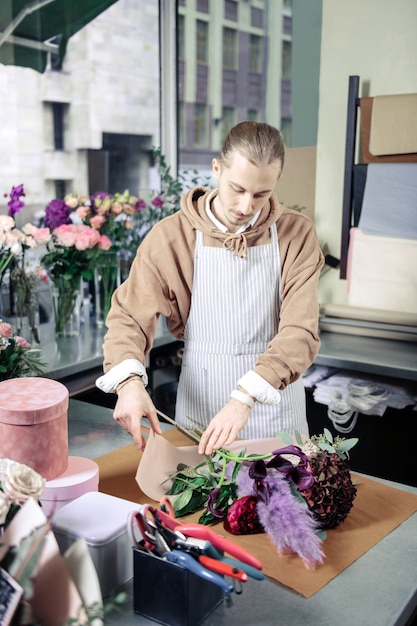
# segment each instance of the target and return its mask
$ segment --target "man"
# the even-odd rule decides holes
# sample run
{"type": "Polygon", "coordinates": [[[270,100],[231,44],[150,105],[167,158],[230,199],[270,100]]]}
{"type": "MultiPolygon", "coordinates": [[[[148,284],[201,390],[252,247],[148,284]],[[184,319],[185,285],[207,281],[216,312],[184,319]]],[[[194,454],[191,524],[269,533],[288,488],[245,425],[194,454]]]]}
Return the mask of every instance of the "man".
{"type": "Polygon", "coordinates": [[[282,171],[285,152],[282,138],[278,130],[264,123],[242,122],[230,130],[218,158],[213,159],[212,168],[219,187],[212,192],[198,187],[186,193],[181,200],[181,210],[156,224],[140,246],[128,278],[115,292],[107,322],[108,329],[104,344],[104,374],[96,383],[101,389],[119,395],[113,417],[126,430],[131,433],[138,448],[143,447],[140,419],[146,415],[156,433],[161,433],[155,407],[146,389],[145,359],[151,348],[159,315],[165,315],[170,333],[184,341],[184,352],[177,396],[176,421],[187,427],[198,425],[203,431],[198,451],[208,454],[232,441],[239,435],[246,438],[272,437],[280,430],[308,433],[304,390],[301,375],[313,362],[319,347],[317,285],[323,258],[312,222],[305,215],[281,206],[273,191],[282,171]]]}

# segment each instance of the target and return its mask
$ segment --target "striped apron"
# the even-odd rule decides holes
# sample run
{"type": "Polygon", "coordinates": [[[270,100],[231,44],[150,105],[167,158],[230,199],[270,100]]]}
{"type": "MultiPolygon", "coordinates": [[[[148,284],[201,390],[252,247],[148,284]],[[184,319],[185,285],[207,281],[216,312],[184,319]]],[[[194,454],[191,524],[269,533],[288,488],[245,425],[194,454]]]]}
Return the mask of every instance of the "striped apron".
{"type": "MultiPolygon", "coordinates": [[[[240,258],[227,249],[203,246],[203,232],[197,231],[192,295],[190,311],[184,333],[184,352],[177,396],[176,420],[179,424],[190,427],[187,417],[204,429],[210,421],[229,400],[231,391],[236,388],[238,379],[254,367],[257,357],[265,351],[269,342],[277,334],[280,305],[281,268],[277,230],[275,224],[270,228],[271,244],[248,247],[246,258],[240,258]]],[[[279,431],[308,433],[304,387],[301,378],[281,391],[281,402],[276,405],[268,405],[257,402],[250,413],[248,423],[238,436],[250,439],[272,437],[279,431]]]]}

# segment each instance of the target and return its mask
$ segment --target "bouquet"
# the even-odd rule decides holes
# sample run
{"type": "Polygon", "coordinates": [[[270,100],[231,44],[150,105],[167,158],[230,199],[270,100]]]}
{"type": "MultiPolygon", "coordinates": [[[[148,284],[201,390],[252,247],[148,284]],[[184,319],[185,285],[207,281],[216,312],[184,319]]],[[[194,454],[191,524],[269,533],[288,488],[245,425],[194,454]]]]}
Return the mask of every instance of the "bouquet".
{"type": "Polygon", "coordinates": [[[17,335],[13,336],[13,330],[11,324],[0,321],[0,381],[36,374],[41,375],[46,365],[38,360],[36,355],[41,351],[37,348],[32,348],[27,340],[17,335]]]}
{"type": "Polygon", "coordinates": [[[306,567],[314,567],[325,559],[321,545],[327,529],[333,528],[343,522],[353,505],[356,489],[352,482],[347,462],[349,450],[357,443],[357,439],[334,438],[327,428],[323,434],[306,439],[295,433],[296,444],[287,433],[277,433],[281,441],[290,443],[267,454],[246,454],[244,450],[239,453],[221,449],[203,463],[194,467],[180,466],[172,477],[172,484],[167,494],[171,496],[177,518],[202,509],[199,523],[207,524],[222,521],[226,530],[233,534],[268,533],[279,554],[289,551],[297,553],[302,559],[306,567]]]}

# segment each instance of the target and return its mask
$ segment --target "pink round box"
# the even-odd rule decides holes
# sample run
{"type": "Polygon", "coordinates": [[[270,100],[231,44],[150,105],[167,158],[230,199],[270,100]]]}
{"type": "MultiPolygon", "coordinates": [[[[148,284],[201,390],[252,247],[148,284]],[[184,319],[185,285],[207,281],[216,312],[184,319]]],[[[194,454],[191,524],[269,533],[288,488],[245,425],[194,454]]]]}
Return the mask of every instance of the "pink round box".
{"type": "Polygon", "coordinates": [[[69,396],[68,389],[62,384],[56,381],[44,378],[34,377],[24,377],[5,380],[0,383],[0,455],[30,466],[47,480],[54,479],[66,471],[68,464],[68,408],[69,396]]]}
{"type": "Polygon", "coordinates": [[[47,517],[53,516],[53,514],[68,503],[89,492],[98,491],[99,479],[99,467],[94,461],[83,457],[75,456],[69,456],[68,461],[68,466],[65,472],[56,478],[46,482],[43,494],[40,499],[43,511],[47,517]]]}

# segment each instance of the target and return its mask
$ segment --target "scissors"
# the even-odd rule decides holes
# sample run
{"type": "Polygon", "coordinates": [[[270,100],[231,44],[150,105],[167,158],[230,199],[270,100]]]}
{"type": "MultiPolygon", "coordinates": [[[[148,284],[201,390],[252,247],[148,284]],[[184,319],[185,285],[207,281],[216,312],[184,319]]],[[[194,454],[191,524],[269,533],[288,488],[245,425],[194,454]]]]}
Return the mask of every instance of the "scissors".
{"type": "Polygon", "coordinates": [[[160,502],[161,510],[154,510],[155,521],[158,529],[172,550],[178,548],[192,554],[202,563],[221,574],[230,576],[246,583],[248,576],[258,580],[263,580],[262,563],[246,550],[211,530],[206,526],[199,524],[186,524],[176,519],[174,510],[169,498],[165,496],[160,502]]]}
{"type": "MultiPolygon", "coordinates": [[[[235,568],[209,557],[202,563],[191,554],[187,552],[170,545],[164,537],[163,528],[157,515],[159,511],[150,505],[144,505],[141,510],[130,513],[128,520],[128,530],[132,545],[156,557],[160,557],[177,564],[191,571],[198,576],[215,584],[228,596],[234,591],[234,586],[224,579],[223,575],[233,575],[238,578],[235,568]]],[[[173,513],[171,506],[166,509],[173,513]]],[[[242,576],[247,576],[242,572],[242,576]]]]}

